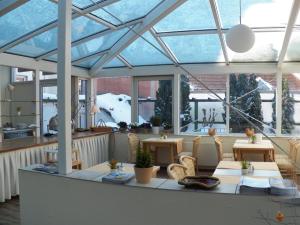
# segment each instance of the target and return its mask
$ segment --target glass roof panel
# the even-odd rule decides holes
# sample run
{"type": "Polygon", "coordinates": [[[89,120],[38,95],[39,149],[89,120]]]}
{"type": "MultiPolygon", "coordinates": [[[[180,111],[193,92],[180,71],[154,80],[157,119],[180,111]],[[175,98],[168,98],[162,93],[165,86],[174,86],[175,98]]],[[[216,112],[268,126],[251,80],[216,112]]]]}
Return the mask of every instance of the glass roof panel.
{"type": "Polygon", "coordinates": [[[283,41],[284,36],[284,32],[256,32],[255,35],[255,41],[254,45],[251,50],[245,53],[238,53],[234,52],[229,49],[228,50],[228,54],[231,61],[236,62],[246,62],[251,61],[249,62],[258,61],[264,61],[268,62],[277,61],[279,53],[281,49],[283,41]]]}
{"type": "Polygon", "coordinates": [[[46,60],[55,61],[57,61],[58,57],[58,55],[56,54],[51,56],[50,56],[46,58],[46,60]]]}
{"type": "Polygon", "coordinates": [[[82,62],[78,64],[74,64],[81,67],[90,68],[101,58],[99,57],[95,57],[95,58],[82,62]]]}
{"type": "Polygon", "coordinates": [[[291,39],[289,43],[289,44],[285,58],[285,61],[300,61],[300,34],[299,30],[295,31],[295,29],[292,33],[291,39]]]}
{"type": "Polygon", "coordinates": [[[1,17],[0,18],[0,30],[2,31],[0,34],[0,47],[24,35],[57,19],[57,4],[51,2],[47,0],[31,0],[26,3],[10,12],[1,17]]]}
{"type": "MultiPolygon", "coordinates": [[[[242,11],[242,16],[241,21],[242,23],[251,27],[283,27],[287,24],[293,0],[245,0],[241,1],[242,11]]],[[[217,2],[223,28],[229,28],[240,23],[240,0],[217,0],[217,2]]]]}
{"type": "Polygon", "coordinates": [[[93,2],[92,0],[73,0],[72,3],[74,5],[77,7],[82,8],[80,9],[85,8],[93,4],[94,4],[94,2],[102,2],[100,1],[95,1],[93,2]]]}
{"type": "MultiPolygon", "coordinates": [[[[131,65],[136,66],[146,65],[165,64],[172,64],[172,62],[165,56],[155,48],[143,39],[140,37],[130,45],[124,50],[120,53],[131,65]]],[[[151,34],[147,33],[142,36],[144,37],[152,43],[153,43],[157,42],[153,39],[151,41],[149,38],[151,34]]]]}
{"type": "Polygon", "coordinates": [[[211,29],[216,29],[214,18],[212,14],[210,5],[209,0],[189,0],[182,5],[159,22],[153,27],[159,32],[178,31],[187,30],[211,29]]]}
{"type": "Polygon", "coordinates": [[[198,63],[221,62],[225,62],[224,57],[222,51],[220,42],[217,34],[206,34],[204,35],[197,35],[179,36],[175,36],[163,37],[163,39],[176,56],[180,63],[198,63]]]}
{"type": "Polygon", "coordinates": [[[161,0],[142,1],[140,0],[122,0],[120,1],[115,3],[107,6],[102,9],[97,10],[92,13],[99,17],[100,17],[105,20],[114,24],[117,25],[121,24],[120,19],[122,23],[133,20],[138,18],[143,17],[147,14],[161,2],[161,0]]]}
{"type": "MultiPolygon", "coordinates": [[[[8,50],[8,52],[18,54],[24,55],[32,57],[36,57],[57,48],[57,27],[46,32],[32,38],[27,41],[20,44],[11,49],[8,50]]],[[[72,42],[82,38],[103,30],[107,28],[102,25],[84,17],[80,17],[72,20],[72,42]]]]}
{"type": "Polygon", "coordinates": [[[125,29],[118,30],[98,38],[89,41],[72,48],[72,60],[76,60],[76,59],[84,57],[110,48],[129,30],[127,28],[123,28],[125,29]]]}
{"type": "Polygon", "coordinates": [[[33,57],[36,57],[56,48],[57,48],[57,28],[48,31],[30,39],[29,40],[18,45],[8,50],[7,52],[22,55],[33,57]]]}
{"type": "Polygon", "coordinates": [[[119,67],[123,67],[125,66],[123,62],[121,62],[118,58],[114,58],[114,59],[103,65],[105,66],[102,67],[107,68],[119,67]]]}

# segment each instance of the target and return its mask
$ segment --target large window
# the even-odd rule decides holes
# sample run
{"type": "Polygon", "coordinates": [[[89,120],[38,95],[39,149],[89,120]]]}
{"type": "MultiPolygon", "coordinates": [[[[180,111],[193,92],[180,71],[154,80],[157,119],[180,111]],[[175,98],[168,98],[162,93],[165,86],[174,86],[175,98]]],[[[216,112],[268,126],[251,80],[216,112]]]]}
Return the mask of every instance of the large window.
{"type": "Polygon", "coordinates": [[[282,86],[282,119],[281,123],[282,129],[282,134],[287,135],[291,134],[292,135],[299,135],[300,133],[300,78],[300,74],[296,73],[292,74],[289,74],[283,75],[282,86]]]}
{"type": "Polygon", "coordinates": [[[260,130],[264,131],[266,133],[275,133],[276,117],[276,106],[275,101],[276,83],[276,79],[275,75],[255,74],[230,74],[230,84],[229,82],[230,87],[229,100],[231,105],[229,122],[230,128],[230,132],[235,133],[243,133],[247,127],[257,127],[256,132],[260,130]]]}
{"type": "Polygon", "coordinates": [[[156,116],[160,118],[162,125],[167,126],[165,125],[172,126],[173,122],[173,99],[172,82],[172,78],[165,77],[163,78],[161,77],[156,80],[152,78],[147,80],[143,79],[138,79],[138,120],[139,124],[146,123],[144,122],[149,122],[152,116],[156,116]]]}
{"type": "Polygon", "coordinates": [[[226,133],[226,118],[225,107],[222,101],[225,99],[226,85],[226,75],[213,75],[198,75],[194,77],[186,76],[181,74],[181,112],[180,116],[181,132],[190,133],[208,134],[209,128],[215,128],[217,133],[226,133]],[[200,80],[206,86],[218,94],[222,99],[222,100],[219,99],[212,93],[203,86],[198,80],[200,80]]]}
{"type": "Polygon", "coordinates": [[[127,124],[131,123],[131,77],[106,77],[104,78],[97,78],[95,84],[95,90],[96,96],[95,103],[100,112],[97,112],[94,120],[96,124],[99,124],[104,121],[107,126],[118,127],[116,123],[122,122],[126,122],[127,124]]]}

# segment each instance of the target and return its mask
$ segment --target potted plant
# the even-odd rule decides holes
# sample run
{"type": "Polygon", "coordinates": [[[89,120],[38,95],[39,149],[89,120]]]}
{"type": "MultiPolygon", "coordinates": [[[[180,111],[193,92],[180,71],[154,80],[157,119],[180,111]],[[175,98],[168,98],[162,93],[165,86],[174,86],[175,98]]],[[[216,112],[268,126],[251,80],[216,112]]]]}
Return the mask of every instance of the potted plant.
{"type": "Polygon", "coordinates": [[[160,129],[161,121],[160,117],[156,116],[152,116],[150,119],[150,123],[152,124],[152,130],[153,134],[159,134],[160,129]]]}
{"type": "Polygon", "coordinates": [[[21,116],[21,107],[20,106],[16,108],[17,114],[19,116],[21,116]]]}
{"type": "Polygon", "coordinates": [[[241,162],[241,166],[242,168],[241,167],[242,173],[242,175],[248,174],[249,170],[249,167],[250,163],[249,162],[244,160],[244,161],[241,162]]]}
{"type": "Polygon", "coordinates": [[[130,127],[130,132],[135,133],[137,132],[139,125],[138,127],[138,123],[132,123],[128,126],[130,127]]]}
{"type": "Polygon", "coordinates": [[[168,124],[170,123],[164,122],[162,125],[165,133],[171,133],[172,131],[172,125],[168,124]]]}
{"type": "Polygon", "coordinates": [[[119,127],[119,131],[121,132],[125,132],[127,130],[128,126],[126,122],[122,121],[117,124],[119,127]]]}
{"type": "Polygon", "coordinates": [[[111,172],[116,172],[117,170],[117,165],[118,161],[114,159],[113,159],[109,161],[109,165],[111,172]]]}
{"type": "Polygon", "coordinates": [[[145,184],[149,183],[152,177],[153,168],[152,159],[150,152],[148,150],[144,150],[139,147],[137,150],[136,157],[136,163],[134,167],[135,174],[137,182],[140,183],[145,184]]]}

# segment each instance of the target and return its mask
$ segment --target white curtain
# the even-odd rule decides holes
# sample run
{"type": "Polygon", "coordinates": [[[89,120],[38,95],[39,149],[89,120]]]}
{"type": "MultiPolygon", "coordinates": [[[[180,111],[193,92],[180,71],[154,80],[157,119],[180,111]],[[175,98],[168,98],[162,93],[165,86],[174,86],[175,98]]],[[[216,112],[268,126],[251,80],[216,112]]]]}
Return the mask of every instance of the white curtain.
{"type": "MultiPolygon", "coordinates": [[[[11,196],[15,196],[19,194],[19,186],[18,169],[23,168],[30,165],[35,164],[45,163],[46,157],[45,151],[57,149],[57,144],[50,144],[37,147],[28,148],[5,153],[0,153],[0,202],[4,202],[6,198],[7,199],[11,199],[11,196]]],[[[79,149],[80,155],[80,159],[82,162],[82,169],[87,168],[103,162],[108,160],[109,144],[109,135],[99,135],[101,136],[88,137],[74,140],[75,149],[79,149]]]]}

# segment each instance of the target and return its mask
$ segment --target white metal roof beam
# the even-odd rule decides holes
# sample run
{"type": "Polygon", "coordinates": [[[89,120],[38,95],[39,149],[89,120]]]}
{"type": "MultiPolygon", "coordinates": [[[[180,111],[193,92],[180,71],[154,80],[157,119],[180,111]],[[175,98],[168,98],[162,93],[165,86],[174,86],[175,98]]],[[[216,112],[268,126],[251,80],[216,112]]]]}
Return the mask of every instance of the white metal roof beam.
{"type": "Polygon", "coordinates": [[[20,6],[28,1],[29,0],[1,0],[0,3],[0,17],[11,11],[20,6]]]}
{"type": "MultiPolygon", "coordinates": [[[[100,18],[90,13],[90,11],[83,10],[75,6],[72,6],[72,11],[77,13],[90,19],[95,21],[96,22],[108,27],[111,29],[115,29],[117,27],[111,23],[107,22],[107,21],[100,18]]],[[[58,2],[58,0],[48,0],[57,4],[58,2]]],[[[114,2],[121,1],[119,0],[115,0],[114,2]]]]}
{"type": "Polygon", "coordinates": [[[133,28],[120,40],[112,47],[111,52],[100,59],[91,69],[91,74],[93,75],[99,72],[104,64],[108,61],[115,57],[123,50],[133,42],[142,34],[148,30],[152,27],[163,18],[180,6],[188,0],[165,0],[147,15],[144,20],[143,23],[133,28]]]}
{"type": "Polygon", "coordinates": [[[294,0],[290,14],[288,23],[286,29],[284,38],[282,46],[278,59],[278,65],[279,69],[281,67],[285,57],[291,37],[293,29],[294,26],[297,18],[300,6],[300,1],[298,0],[294,0]]]}
{"type": "Polygon", "coordinates": [[[224,35],[222,31],[222,26],[219,14],[219,11],[216,3],[215,0],[210,0],[210,4],[212,11],[215,22],[217,28],[217,32],[220,40],[221,46],[223,53],[225,61],[228,66],[229,63],[228,53],[227,50],[224,35]]]}
{"type": "Polygon", "coordinates": [[[72,64],[76,64],[77,65],[81,63],[82,62],[92,59],[96,57],[102,56],[108,53],[109,51],[110,50],[106,50],[98,52],[97,52],[91,55],[86,56],[72,61],[72,64]]]}
{"type": "Polygon", "coordinates": [[[132,69],[133,68],[131,64],[122,56],[121,55],[117,55],[117,58],[129,68],[132,69]]]}
{"type": "MultiPolygon", "coordinates": [[[[7,44],[0,48],[0,53],[2,53],[11,48],[34,37],[43,33],[53,28],[57,27],[57,20],[56,20],[42,27],[30,32],[19,38],[7,44]]],[[[100,8],[101,8],[114,3],[120,0],[107,0],[102,2],[101,2],[87,8],[83,10],[85,12],[83,13],[88,13],[100,8]]],[[[81,15],[77,13],[73,13],[72,18],[73,19],[80,17],[81,15]]]]}
{"type": "MultiPolygon", "coordinates": [[[[90,41],[90,40],[98,38],[108,34],[114,31],[122,29],[127,26],[132,26],[130,25],[136,24],[141,22],[141,19],[136,19],[138,20],[131,21],[122,25],[118,26],[117,27],[115,30],[108,29],[103,31],[100,31],[96,33],[86,37],[80,39],[73,42],[72,43],[72,47],[74,47],[86,42],[90,41]]],[[[54,49],[39,56],[34,59],[39,60],[41,60],[51,56],[57,54],[57,49],[54,49]]]]}
{"type": "Polygon", "coordinates": [[[171,50],[160,37],[157,36],[156,31],[152,28],[151,27],[150,32],[155,39],[164,51],[174,63],[174,64],[178,65],[178,60],[174,54],[171,50]]]}

